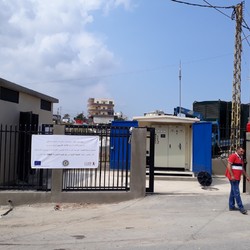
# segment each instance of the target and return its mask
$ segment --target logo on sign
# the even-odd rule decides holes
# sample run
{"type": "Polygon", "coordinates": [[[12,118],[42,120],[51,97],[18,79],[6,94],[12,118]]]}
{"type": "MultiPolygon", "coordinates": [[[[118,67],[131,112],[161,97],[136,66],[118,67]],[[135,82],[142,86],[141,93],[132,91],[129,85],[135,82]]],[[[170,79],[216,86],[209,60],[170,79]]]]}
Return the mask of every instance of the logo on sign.
{"type": "Polygon", "coordinates": [[[64,160],[62,163],[63,166],[65,167],[69,165],[69,161],[68,160],[64,160]]]}

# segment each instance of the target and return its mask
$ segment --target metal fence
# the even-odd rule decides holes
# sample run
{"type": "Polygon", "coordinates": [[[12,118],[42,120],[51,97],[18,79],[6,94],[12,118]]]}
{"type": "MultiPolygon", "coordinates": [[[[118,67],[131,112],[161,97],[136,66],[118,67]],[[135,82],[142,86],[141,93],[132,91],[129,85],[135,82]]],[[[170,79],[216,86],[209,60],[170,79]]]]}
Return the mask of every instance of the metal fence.
{"type": "Polygon", "coordinates": [[[34,170],[30,168],[31,154],[31,138],[32,134],[44,134],[49,132],[44,130],[42,127],[36,127],[32,125],[22,126],[7,126],[0,125],[0,190],[38,190],[49,191],[50,189],[51,170],[39,169],[34,170]]]}
{"type": "MultiPolygon", "coordinates": [[[[231,144],[230,135],[230,128],[220,128],[220,134],[218,138],[216,138],[216,141],[213,137],[212,144],[212,158],[219,158],[217,157],[223,158],[227,158],[231,152],[230,149],[231,144]]],[[[240,146],[242,146],[244,148],[246,148],[246,131],[245,129],[241,129],[240,135],[241,133],[240,146]]]]}
{"type": "MultiPolygon", "coordinates": [[[[94,169],[64,169],[62,177],[62,191],[68,192],[73,191],[128,191],[130,188],[130,162],[131,152],[130,137],[131,133],[129,127],[99,126],[76,126],[73,125],[69,126],[65,126],[65,135],[94,135],[99,136],[99,161],[98,168],[94,169]]],[[[31,169],[31,142],[32,134],[42,134],[53,135],[53,125],[45,125],[41,127],[37,127],[33,125],[11,126],[6,126],[0,125],[0,190],[29,190],[50,191],[52,185],[51,181],[52,169],[31,169]]],[[[223,137],[212,147],[212,158],[227,157],[230,152],[230,140],[225,136],[229,129],[221,132],[223,137]]],[[[245,147],[245,129],[242,133],[241,146],[245,147]]]]}
{"type": "Polygon", "coordinates": [[[63,170],[63,191],[82,191],[86,190],[99,191],[112,191],[129,190],[130,168],[130,155],[131,151],[130,140],[130,134],[129,127],[96,126],[65,126],[65,135],[98,135],[100,144],[99,165],[97,169],[75,169],[71,170],[67,169],[63,170]]]}
{"type": "MultiPolygon", "coordinates": [[[[128,127],[94,126],[75,126],[65,126],[65,135],[95,135],[99,136],[99,147],[100,151],[99,158],[99,164],[97,169],[63,169],[62,191],[112,191],[118,191],[122,190],[126,191],[130,189],[130,132],[128,127]]],[[[0,190],[30,190],[51,191],[51,184],[52,169],[31,169],[31,142],[32,134],[53,134],[53,125],[47,125],[40,127],[36,127],[31,125],[23,126],[4,126],[0,125],[0,190]]]]}

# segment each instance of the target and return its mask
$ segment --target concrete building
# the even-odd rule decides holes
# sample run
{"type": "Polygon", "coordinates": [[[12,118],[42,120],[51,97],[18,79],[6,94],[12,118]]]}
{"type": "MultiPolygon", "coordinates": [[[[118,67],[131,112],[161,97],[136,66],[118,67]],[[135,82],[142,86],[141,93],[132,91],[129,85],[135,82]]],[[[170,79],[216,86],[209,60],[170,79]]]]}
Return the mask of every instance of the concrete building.
{"type": "Polygon", "coordinates": [[[112,99],[98,98],[89,98],[88,101],[88,118],[95,124],[106,124],[111,123],[114,119],[114,102],[112,99]]]}
{"type": "Polygon", "coordinates": [[[26,117],[35,117],[37,125],[46,124],[52,124],[53,120],[53,103],[59,103],[58,99],[51,97],[19,85],[1,78],[0,79],[0,124],[7,125],[18,125],[20,122],[21,116],[26,117]]]}
{"type": "Polygon", "coordinates": [[[44,124],[53,124],[53,103],[58,103],[58,99],[48,96],[30,89],[26,88],[4,79],[0,78],[0,122],[1,130],[0,153],[0,183],[4,182],[4,178],[13,183],[17,180],[26,182],[31,173],[30,164],[30,157],[31,133],[28,133],[29,130],[36,131],[44,124]]]}

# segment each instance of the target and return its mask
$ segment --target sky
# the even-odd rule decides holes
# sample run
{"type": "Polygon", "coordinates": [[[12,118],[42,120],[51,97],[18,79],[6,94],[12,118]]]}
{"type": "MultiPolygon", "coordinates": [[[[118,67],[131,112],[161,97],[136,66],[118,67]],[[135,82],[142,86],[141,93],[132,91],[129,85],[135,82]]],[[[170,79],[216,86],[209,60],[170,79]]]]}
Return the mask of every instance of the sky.
{"type": "MultiPolygon", "coordinates": [[[[0,0],[0,77],[20,85],[59,99],[59,103],[54,105],[54,112],[62,115],[69,114],[72,118],[82,112],[87,115],[87,98],[109,98],[114,100],[115,105],[114,112],[121,112],[130,119],[136,116],[142,116],[147,112],[161,110],[168,114],[173,114],[174,108],[180,105],[185,108],[192,109],[194,101],[231,101],[234,65],[235,21],[230,18],[234,9],[225,9],[205,8],[179,3],[169,0],[31,0],[0,0]],[[179,78],[181,64],[181,82],[179,78]]],[[[241,68],[241,103],[250,103],[250,31],[243,27],[242,39],[243,44],[241,68]]],[[[209,4],[222,7],[236,5],[241,1],[229,0],[183,0],[183,2],[205,5],[209,4]]],[[[244,11],[244,20],[250,27],[250,3],[245,0],[244,11]]]]}

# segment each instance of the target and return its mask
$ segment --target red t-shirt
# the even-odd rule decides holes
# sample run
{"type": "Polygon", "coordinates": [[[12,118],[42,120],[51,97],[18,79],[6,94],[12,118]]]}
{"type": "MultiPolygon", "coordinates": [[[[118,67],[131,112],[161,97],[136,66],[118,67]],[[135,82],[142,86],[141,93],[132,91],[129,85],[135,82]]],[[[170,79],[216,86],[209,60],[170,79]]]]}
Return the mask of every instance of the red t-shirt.
{"type": "MultiPolygon", "coordinates": [[[[244,163],[243,158],[242,158],[236,153],[232,154],[231,154],[228,159],[228,162],[231,163],[232,171],[235,178],[235,180],[240,180],[241,178],[242,173],[243,169],[243,165],[244,163]]],[[[227,167],[225,175],[229,180],[231,180],[231,176],[230,173],[227,167]]]]}

